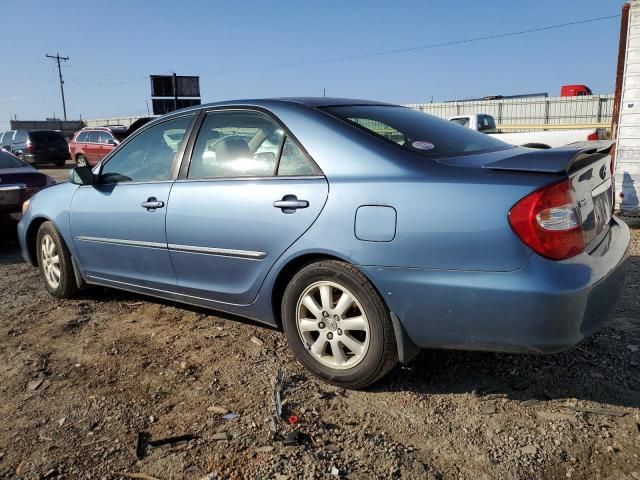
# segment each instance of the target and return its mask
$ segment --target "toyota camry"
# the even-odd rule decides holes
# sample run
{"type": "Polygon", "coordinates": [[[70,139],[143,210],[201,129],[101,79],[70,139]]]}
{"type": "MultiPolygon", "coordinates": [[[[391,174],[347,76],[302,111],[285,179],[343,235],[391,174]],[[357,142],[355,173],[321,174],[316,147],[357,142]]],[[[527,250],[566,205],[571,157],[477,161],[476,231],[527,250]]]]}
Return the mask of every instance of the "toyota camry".
{"type": "Polygon", "coordinates": [[[122,142],[98,166],[74,168],[69,182],[49,187],[25,203],[18,234],[24,259],[41,269],[44,285],[54,297],[66,298],[91,285],[111,287],[236,314],[282,328],[297,359],[310,371],[329,382],[348,388],[363,388],[387,374],[397,362],[408,362],[423,347],[551,354],[572,347],[605,323],[624,286],[629,228],[613,214],[612,158],[609,144],[536,150],[512,146],[486,135],[404,107],[370,101],[324,98],[286,98],[224,102],[183,109],[152,121],[122,142]]]}

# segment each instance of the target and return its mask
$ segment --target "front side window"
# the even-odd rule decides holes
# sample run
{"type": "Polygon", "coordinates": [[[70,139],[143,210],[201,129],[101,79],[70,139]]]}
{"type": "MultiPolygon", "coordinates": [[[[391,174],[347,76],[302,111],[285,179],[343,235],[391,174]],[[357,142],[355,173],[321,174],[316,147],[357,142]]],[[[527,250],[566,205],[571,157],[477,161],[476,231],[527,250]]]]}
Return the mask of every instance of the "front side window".
{"type": "Polygon", "coordinates": [[[190,115],[166,121],[148,128],[133,138],[118,150],[114,154],[102,168],[100,174],[100,182],[107,183],[162,181],[170,178],[172,169],[177,152],[194,116],[190,115]]]}
{"type": "Polygon", "coordinates": [[[346,121],[355,127],[394,144],[399,148],[412,152],[427,158],[442,158],[481,153],[514,148],[514,147],[492,137],[469,129],[460,129],[451,122],[408,108],[396,106],[358,105],[326,107],[323,110],[340,119],[346,121]]]}

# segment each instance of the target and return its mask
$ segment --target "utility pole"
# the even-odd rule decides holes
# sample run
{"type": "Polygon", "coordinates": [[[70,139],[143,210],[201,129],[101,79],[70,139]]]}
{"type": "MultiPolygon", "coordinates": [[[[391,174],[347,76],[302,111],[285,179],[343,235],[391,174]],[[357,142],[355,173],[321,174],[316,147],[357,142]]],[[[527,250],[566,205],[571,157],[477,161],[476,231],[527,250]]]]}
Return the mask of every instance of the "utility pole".
{"type": "Polygon", "coordinates": [[[70,57],[61,57],[58,52],[56,55],[52,55],[46,54],[46,57],[51,58],[57,61],[57,65],[59,74],[59,78],[61,93],[63,107],[64,117],[64,121],[67,122],[66,106],[64,92],[64,86],[63,88],[64,83],[61,72],[61,68],[60,64],[61,60],[64,61],[68,61],[70,57]]]}

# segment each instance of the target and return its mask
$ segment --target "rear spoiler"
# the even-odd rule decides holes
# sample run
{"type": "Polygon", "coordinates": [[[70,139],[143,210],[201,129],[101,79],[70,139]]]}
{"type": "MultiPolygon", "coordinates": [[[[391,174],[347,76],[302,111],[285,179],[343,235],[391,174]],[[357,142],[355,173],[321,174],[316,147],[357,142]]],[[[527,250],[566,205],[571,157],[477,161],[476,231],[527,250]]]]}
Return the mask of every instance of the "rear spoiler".
{"type": "Polygon", "coordinates": [[[610,141],[600,141],[596,142],[582,142],[564,147],[547,149],[530,149],[525,153],[521,154],[484,165],[483,168],[495,170],[520,171],[525,172],[542,173],[565,174],[605,157],[609,154],[614,143],[610,141]]]}

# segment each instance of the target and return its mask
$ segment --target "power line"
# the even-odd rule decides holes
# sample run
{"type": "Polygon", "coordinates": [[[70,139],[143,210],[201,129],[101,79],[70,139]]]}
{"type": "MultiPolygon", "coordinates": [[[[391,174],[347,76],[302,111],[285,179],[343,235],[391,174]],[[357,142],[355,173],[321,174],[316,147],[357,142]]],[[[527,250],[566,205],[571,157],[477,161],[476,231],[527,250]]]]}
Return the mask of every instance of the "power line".
{"type": "Polygon", "coordinates": [[[60,86],[61,91],[62,103],[63,107],[64,121],[67,121],[66,106],[64,92],[64,82],[62,76],[60,62],[63,61],[68,61],[70,57],[61,57],[58,52],[55,56],[47,54],[46,55],[47,58],[51,58],[56,60],[58,69],[60,86]]]}
{"type": "MultiPolygon", "coordinates": [[[[309,60],[304,60],[296,62],[262,66],[220,70],[202,73],[202,77],[212,75],[273,70],[286,68],[331,63],[412,52],[416,51],[447,47],[516,36],[564,28],[572,26],[581,25],[619,18],[620,14],[598,17],[515,31],[494,34],[465,39],[434,43],[403,48],[321,59],[309,60]]],[[[96,83],[85,83],[83,77],[69,77],[84,85],[97,86],[120,85],[136,83],[147,81],[149,77],[145,76],[115,78],[111,81],[100,81],[96,83]]]]}
{"type": "Polygon", "coordinates": [[[220,70],[201,74],[201,76],[231,73],[236,73],[268,70],[337,62],[373,57],[390,55],[430,49],[439,48],[495,39],[515,36],[544,31],[597,22],[621,17],[620,14],[607,16],[598,17],[558,24],[510,32],[489,35],[466,39],[435,43],[411,47],[359,54],[315,60],[303,61],[267,66],[236,69],[220,70]]]}

